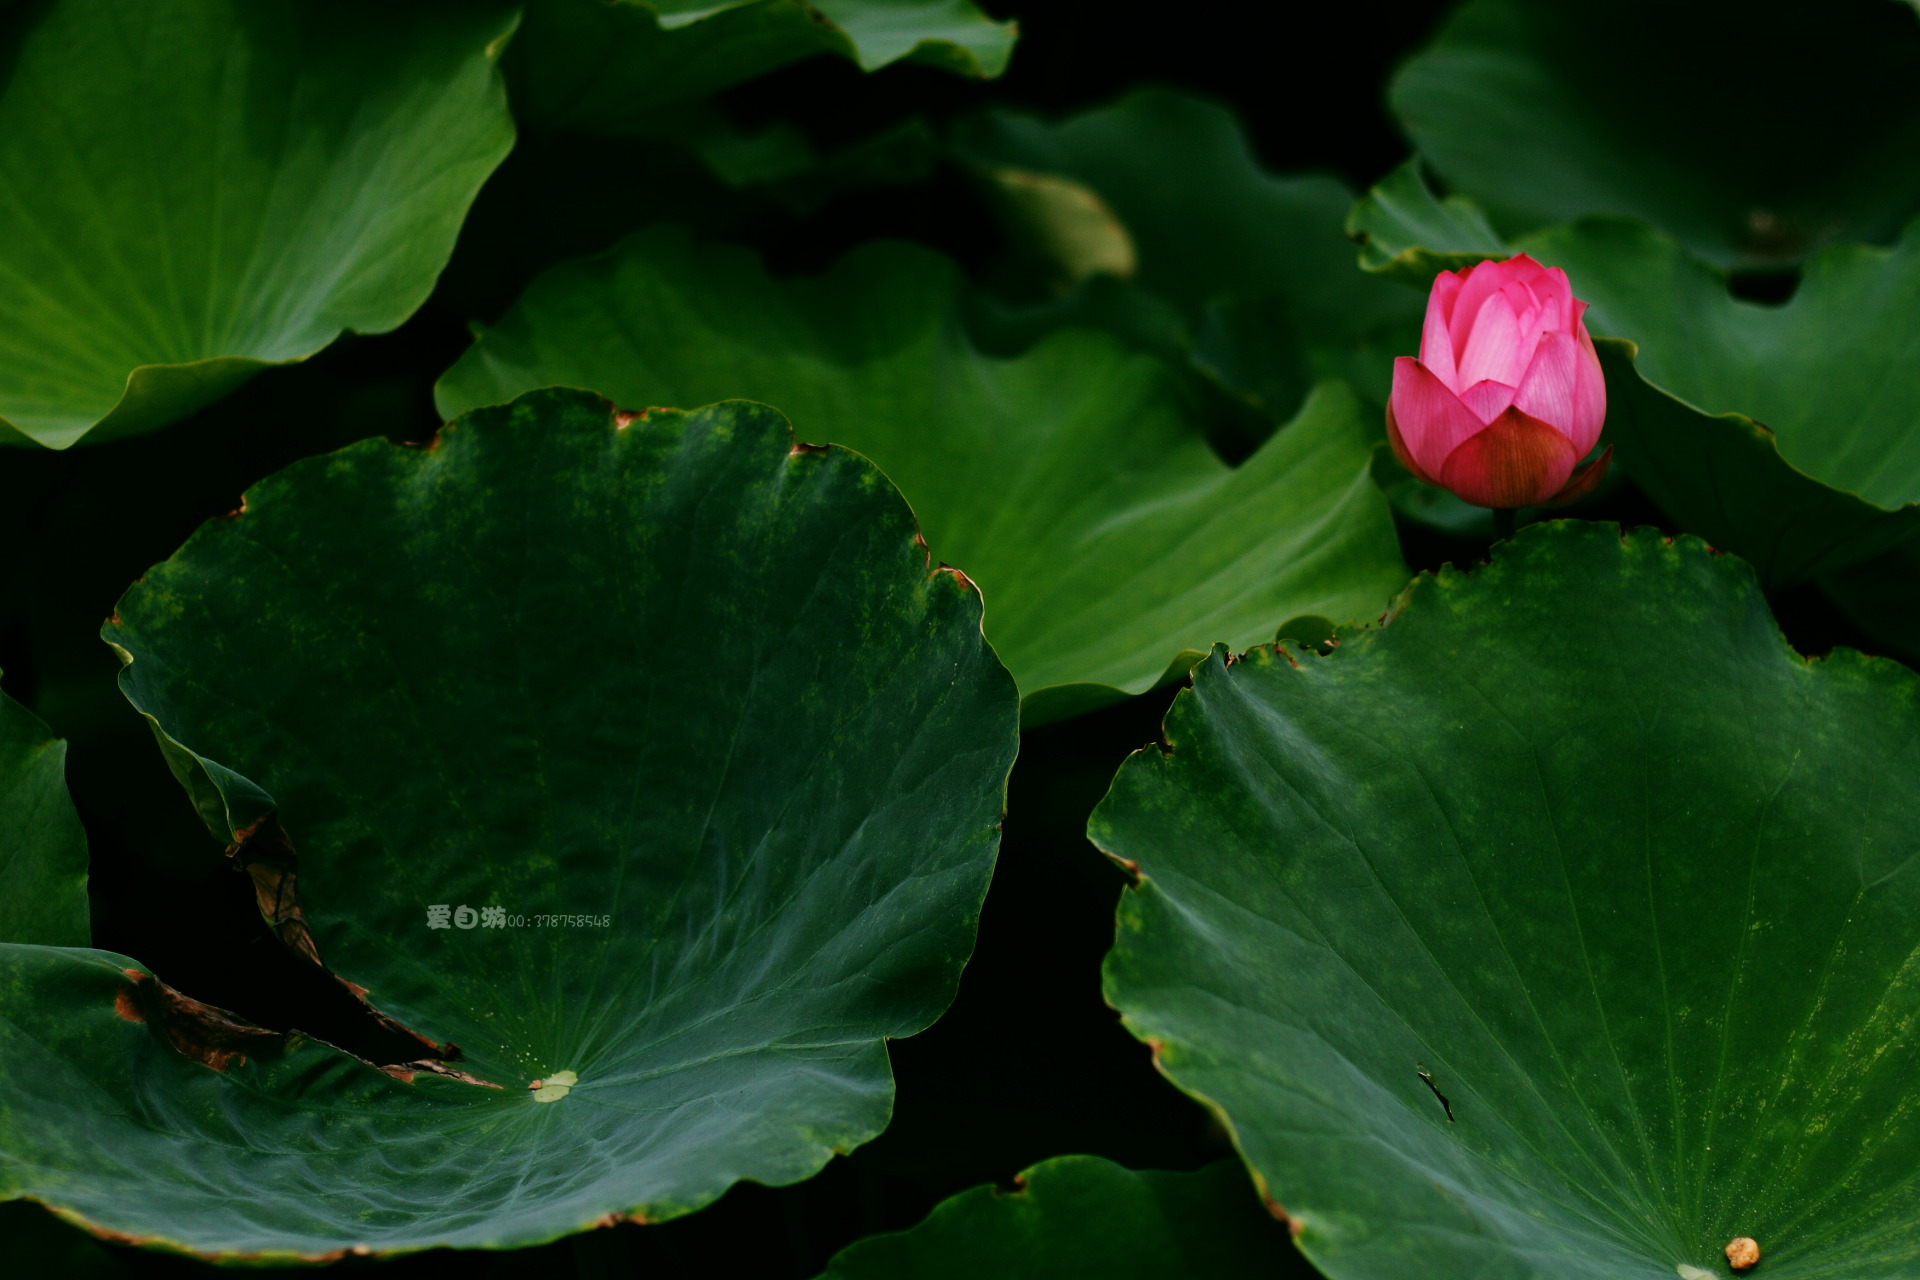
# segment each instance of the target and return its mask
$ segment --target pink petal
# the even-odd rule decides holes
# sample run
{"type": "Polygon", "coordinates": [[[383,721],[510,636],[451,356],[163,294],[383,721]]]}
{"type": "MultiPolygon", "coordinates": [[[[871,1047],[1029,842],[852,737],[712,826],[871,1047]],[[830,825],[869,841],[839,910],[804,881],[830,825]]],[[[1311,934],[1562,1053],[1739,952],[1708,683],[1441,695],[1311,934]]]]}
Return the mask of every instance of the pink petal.
{"type": "Polygon", "coordinates": [[[1488,379],[1474,384],[1459,394],[1461,400],[1482,424],[1490,422],[1504,411],[1514,400],[1516,388],[1512,385],[1488,379]]]}
{"type": "Polygon", "coordinates": [[[1466,271],[1459,272],[1439,272],[1430,291],[1429,309],[1437,302],[1443,321],[1450,321],[1466,271]]]}
{"type": "Polygon", "coordinates": [[[1422,483],[1438,486],[1440,482],[1419,465],[1418,460],[1414,458],[1397,423],[1393,405],[1390,398],[1385,415],[1388,440],[1395,458],[1422,483]]]}
{"type": "Polygon", "coordinates": [[[1517,316],[1524,316],[1525,312],[1538,308],[1539,301],[1534,292],[1525,281],[1513,280],[1503,287],[1502,292],[1512,306],[1517,316]]]}
{"type": "Polygon", "coordinates": [[[1498,264],[1503,270],[1507,279],[1518,279],[1530,281],[1549,271],[1529,255],[1522,252],[1498,264]]]}
{"type": "Polygon", "coordinates": [[[1579,376],[1580,382],[1576,392],[1576,405],[1591,418],[1591,437],[1586,434],[1588,418],[1584,417],[1577,420],[1573,442],[1583,453],[1591,449],[1597,442],[1606,417],[1607,399],[1604,373],[1591,338],[1583,328],[1577,331],[1577,338],[1582,351],[1579,376]]]}
{"type": "Polygon", "coordinates": [[[1460,280],[1453,272],[1443,272],[1437,276],[1427,304],[1418,358],[1449,389],[1456,387],[1457,370],[1453,344],[1448,329],[1447,316],[1459,292],[1460,280]]]}
{"type": "Polygon", "coordinates": [[[1605,414],[1604,386],[1595,354],[1572,333],[1559,330],[1545,335],[1511,402],[1522,412],[1555,428],[1569,438],[1578,456],[1584,456],[1598,440],[1605,414]]]}
{"type": "MultiPolygon", "coordinates": [[[[1571,328],[1576,318],[1571,311],[1572,306],[1576,305],[1569,282],[1563,269],[1555,267],[1544,270],[1535,284],[1536,291],[1546,304],[1541,327],[1545,329],[1571,328]]],[[[1584,308],[1585,304],[1576,304],[1584,308]]]]}
{"type": "Polygon", "coordinates": [[[1532,344],[1520,330],[1517,316],[1504,294],[1496,294],[1483,302],[1464,348],[1458,348],[1457,385],[1468,386],[1489,378],[1516,385],[1526,366],[1525,360],[1532,344]]]}
{"type": "Polygon", "coordinates": [[[1443,485],[1465,501],[1483,507],[1508,509],[1540,504],[1556,496],[1566,485],[1579,458],[1564,435],[1513,406],[1453,451],[1439,471],[1443,485]]]}
{"type": "Polygon", "coordinates": [[[1446,458],[1464,441],[1482,430],[1483,424],[1452,391],[1419,361],[1404,356],[1396,358],[1389,407],[1390,420],[1403,442],[1407,456],[1414,460],[1408,469],[1426,477],[1437,477],[1446,458]]]}
{"type": "Polygon", "coordinates": [[[1448,317],[1449,332],[1453,350],[1457,361],[1463,356],[1479,311],[1487,300],[1501,291],[1507,281],[1503,272],[1505,263],[1488,260],[1475,265],[1465,273],[1448,317]]]}

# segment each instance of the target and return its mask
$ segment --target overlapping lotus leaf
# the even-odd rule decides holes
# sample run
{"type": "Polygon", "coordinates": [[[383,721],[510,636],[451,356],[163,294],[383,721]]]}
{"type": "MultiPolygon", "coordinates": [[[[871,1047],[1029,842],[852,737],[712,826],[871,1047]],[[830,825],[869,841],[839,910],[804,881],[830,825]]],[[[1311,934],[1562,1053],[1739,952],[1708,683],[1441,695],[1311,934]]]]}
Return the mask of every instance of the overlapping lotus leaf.
{"type": "Polygon", "coordinates": [[[1165,365],[1100,332],[1062,331],[1019,359],[994,359],[973,348],[959,322],[961,278],[946,258],[897,242],[860,248],[821,277],[776,281],[745,250],[692,244],[687,234],[664,227],[639,233],[608,254],[551,270],[440,381],[437,401],[447,415],[549,383],[591,387],[624,405],[688,404],[741,395],[779,406],[803,439],[829,439],[867,453],[903,488],[937,557],[965,566],[988,597],[988,636],[1020,684],[1029,725],[1080,711],[1179,678],[1215,639],[1253,644],[1300,615],[1337,620],[1374,617],[1405,576],[1388,508],[1368,477],[1369,428],[1351,391],[1325,382],[1293,421],[1236,469],[1209,449],[1190,401],[1165,365]]]}
{"type": "Polygon", "coordinates": [[[791,1183],[880,1131],[892,1108],[886,1040],[925,1028],[951,999],[993,863],[1018,711],[1014,686],[980,636],[980,596],[960,574],[931,565],[905,502],[872,463],[843,449],[796,446],[779,414],[744,402],[628,418],[586,392],[554,390],[462,418],[425,449],[371,441],[293,466],[250,489],[243,513],[210,523],[124,597],[105,634],[124,656],[123,689],[163,735],[171,763],[217,829],[245,817],[237,851],[281,940],[357,985],[419,1058],[379,1064],[253,1028],[169,990],[135,959],[75,947],[0,946],[0,1196],[36,1198],[103,1232],[233,1260],[528,1244],[631,1216],[655,1221],[698,1209],[739,1179],[791,1183]]]}
{"type": "MultiPolygon", "coordinates": [[[[1101,201],[1128,238],[1136,261],[1124,282],[1098,276],[1054,303],[989,314],[980,328],[998,348],[1062,324],[1096,324],[1170,358],[1192,361],[1197,370],[1278,421],[1293,415],[1315,376],[1338,376],[1383,405],[1393,348],[1409,335],[1418,341],[1419,304],[1385,283],[1356,270],[1344,223],[1353,194],[1341,180],[1324,174],[1281,176],[1266,171],[1233,113],[1215,102],[1168,89],[1134,91],[1112,106],[1053,121],[1002,110],[975,118],[956,130],[956,151],[982,171],[1027,180],[1070,180],[1101,201]],[[1186,331],[1168,336],[1154,304],[1175,310],[1186,331]]],[[[1033,237],[1017,221],[1010,231],[1016,243],[1033,237]]]]}

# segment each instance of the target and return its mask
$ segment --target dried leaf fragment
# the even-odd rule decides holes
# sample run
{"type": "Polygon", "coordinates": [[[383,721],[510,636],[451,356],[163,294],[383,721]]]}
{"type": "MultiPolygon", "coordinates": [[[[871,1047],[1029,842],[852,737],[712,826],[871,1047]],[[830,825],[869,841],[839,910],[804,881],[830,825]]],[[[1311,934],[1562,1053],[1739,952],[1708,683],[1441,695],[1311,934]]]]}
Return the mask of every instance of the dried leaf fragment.
{"type": "Polygon", "coordinates": [[[284,1046],[284,1035],[248,1023],[227,1011],[186,996],[138,969],[125,969],[124,973],[131,983],[116,994],[116,1013],[128,1021],[148,1024],[158,1030],[176,1051],[217,1071],[225,1072],[232,1063],[245,1063],[248,1054],[284,1046]]]}

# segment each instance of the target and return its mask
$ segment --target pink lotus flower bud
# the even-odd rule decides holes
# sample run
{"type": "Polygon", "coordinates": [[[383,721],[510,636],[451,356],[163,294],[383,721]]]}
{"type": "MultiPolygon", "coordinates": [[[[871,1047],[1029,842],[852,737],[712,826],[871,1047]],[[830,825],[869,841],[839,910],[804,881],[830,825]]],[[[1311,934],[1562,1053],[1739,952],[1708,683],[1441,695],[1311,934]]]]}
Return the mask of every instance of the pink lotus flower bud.
{"type": "Polygon", "coordinates": [[[1420,480],[1449,490],[1468,503],[1492,509],[1567,503],[1591,491],[1607,470],[1612,447],[1584,467],[1578,465],[1599,439],[1606,411],[1605,378],[1582,318],[1587,304],[1575,298],[1563,269],[1544,268],[1525,254],[1504,261],[1484,261],[1462,272],[1441,272],[1435,279],[1425,316],[1419,358],[1397,357],[1387,415],[1388,437],[1397,459],[1420,480]]]}

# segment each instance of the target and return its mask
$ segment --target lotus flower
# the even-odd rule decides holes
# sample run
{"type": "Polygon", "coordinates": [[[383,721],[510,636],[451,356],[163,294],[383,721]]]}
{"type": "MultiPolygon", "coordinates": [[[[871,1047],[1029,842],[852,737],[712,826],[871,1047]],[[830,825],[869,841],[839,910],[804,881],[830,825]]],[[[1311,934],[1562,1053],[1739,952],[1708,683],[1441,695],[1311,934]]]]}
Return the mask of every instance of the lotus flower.
{"type": "Polygon", "coordinates": [[[1436,276],[1425,315],[1419,358],[1397,357],[1387,415],[1388,436],[1396,457],[1421,481],[1448,489],[1469,504],[1498,509],[1569,502],[1589,492],[1604,475],[1612,450],[1580,466],[1601,433],[1606,405],[1603,372],[1582,319],[1587,304],[1574,297],[1564,270],[1543,267],[1525,254],[1503,261],[1485,261],[1461,272],[1443,272],[1436,276]]]}

